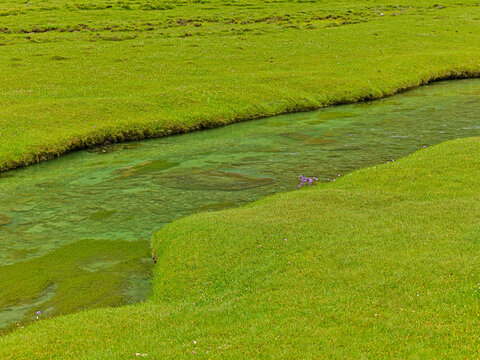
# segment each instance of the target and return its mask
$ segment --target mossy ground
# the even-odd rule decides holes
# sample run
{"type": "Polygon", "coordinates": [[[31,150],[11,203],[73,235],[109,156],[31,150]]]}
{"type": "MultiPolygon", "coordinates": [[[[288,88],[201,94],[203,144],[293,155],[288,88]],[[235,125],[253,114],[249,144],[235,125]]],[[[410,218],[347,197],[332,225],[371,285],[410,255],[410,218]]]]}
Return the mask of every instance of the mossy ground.
{"type": "Polygon", "coordinates": [[[298,191],[280,194],[243,207],[219,212],[197,214],[172,223],[156,234],[154,244],[158,259],[155,269],[153,294],[148,302],[131,306],[88,311],[39,322],[0,339],[0,355],[1,359],[96,358],[126,359],[141,353],[155,359],[194,358],[439,358],[445,359],[476,358],[479,352],[479,292],[478,254],[480,231],[478,180],[480,173],[480,138],[453,141],[419,151],[402,160],[354,172],[337,181],[298,191]]]}
{"type": "Polygon", "coordinates": [[[461,4],[450,0],[440,3],[426,0],[400,4],[390,1],[314,1],[310,2],[216,1],[190,2],[186,1],[156,2],[138,1],[62,2],[57,0],[17,2],[1,0],[0,5],[0,99],[0,171],[56,156],[74,149],[107,142],[158,136],[221,125],[231,122],[286,112],[310,109],[333,104],[382,97],[438,78],[472,76],[480,74],[480,7],[474,1],[461,4]]]}

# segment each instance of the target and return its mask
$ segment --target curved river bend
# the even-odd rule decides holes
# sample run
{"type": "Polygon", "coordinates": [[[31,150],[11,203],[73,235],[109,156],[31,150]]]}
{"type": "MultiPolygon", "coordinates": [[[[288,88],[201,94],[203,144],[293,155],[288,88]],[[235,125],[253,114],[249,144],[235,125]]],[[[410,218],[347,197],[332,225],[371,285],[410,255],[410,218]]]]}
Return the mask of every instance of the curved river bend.
{"type": "Polygon", "coordinates": [[[196,212],[214,210],[249,202],[272,193],[296,189],[298,175],[315,176],[322,180],[360,168],[404,156],[423,146],[461,137],[480,135],[480,80],[463,80],[437,83],[379,101],[334,107],[306,113],[290,114],[236,124],[211,130],[133,143],[122,144],[69,154],[55,160],[0,174],[0,328],[14,327],[17,322],[35,319],[39,310],[41,317],[101,306],[117,305],[143,300],[148,293],[152,264],[149,246],[149,233],[174,220],[196,212]]]}

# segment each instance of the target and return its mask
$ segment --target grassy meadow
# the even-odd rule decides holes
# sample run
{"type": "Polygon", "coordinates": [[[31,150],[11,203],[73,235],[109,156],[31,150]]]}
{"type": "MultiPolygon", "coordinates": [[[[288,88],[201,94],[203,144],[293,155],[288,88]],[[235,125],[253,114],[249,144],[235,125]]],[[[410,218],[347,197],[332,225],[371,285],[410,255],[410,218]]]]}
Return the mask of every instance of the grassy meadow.
{"type": "Polygon", "coordinates": [[[382,97],[439,78],[473,76],[480,74],[480,7],[474,1],[463,4],[450,0],[440,3],[425,0],[399,4],[392,1],[245,1],[105,1],[87,2],[54,0],[19,2],[0,0],[0,171],[47,159],[78,148],[116,141],[152,137],[216,126],[232,122],[287,112],[305,110],[334,104],[382,97]]]}
{"type": "Polygon", "coordinates": [[[137,353],[156,359],[197,358],[205,359],[272,358],[418,358],[453,359],[478,357],[480,278],[478,270],[480,227],[478,181],[480,174],[480,138],[471,138],[452,141],[418,151],[405,159],[351,173],[335,182],[270,197],[244,207],[218,212],[197,214],[169,224],[155,235],[154,245],[158,258],[154,279],[154,293],[147,302],[125,307],[93,310],[42,321],[0,338],[0,359],[47,359],[51,358],[92,359],[134,359],[137,353]]]}
{"type": "MultiPolygon", "coordinates": [[[[197,358],[203,359],[276,358],[429,358],[442,359],[479,358],[480,278],[478,271],[480,227],[478,181],[480,174],[480,137],[452,141],[419,151],[402,160],[357,171],[334,182],[273,196],[240,208],[194,215],[167,225],[153,237],[153,249],[158,261],[154,269],[152,296],[145,302],[116,308],[102,308],[43,320],[0,336],[0,359],[125,359],[141,357],[156,359],[197,358]]],[[[473,1],[413,1],[401,4],[391,1],[258,1],[156,1],[80,1],[34,0],[22,2],[0,0],[0,172],[48,159],[73,150],[106,143],[169,135],[282,113],[383,97],[438,79],[480,76],[480,3],[473,1]]],[[[87,270],[78,265],[71,278],[96,284],[99,304],[112,294],[87,270]]],[[[67,256],[67,248],[30,261],[44,269],[41,277],[56,277],[47,264],[67,256]]],[[[107,251],[108,243],[85,244],[66,264],[80,264],[90,244],[100,257],[107,251]]],[[[28,276],[29,262],[1,268],[4,274],[22,271],[28,276]]],[[[129,266],[130,257],[118,260],[117,269],[129,266]]],[[[121,244],[118,249],[132,245],[132,257],[140,254],[135,245],[121,244]]],[[[32,276],[31,287],[43,287],[32,276]]],[[[118,250],[108,248],[113,258],[118,250]]],[[[77,302],[82,293],[72,294],[77,302]]]]}

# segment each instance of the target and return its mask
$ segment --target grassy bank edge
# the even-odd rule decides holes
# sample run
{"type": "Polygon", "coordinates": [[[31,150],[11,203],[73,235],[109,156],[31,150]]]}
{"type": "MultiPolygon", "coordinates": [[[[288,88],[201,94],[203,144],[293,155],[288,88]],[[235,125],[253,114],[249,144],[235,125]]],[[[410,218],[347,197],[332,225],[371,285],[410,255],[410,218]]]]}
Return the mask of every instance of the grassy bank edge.
{"type": "MultiPolygon", "coordinates": [[[[148,124],[138,124],[134,123],[124,124],[120,127],[109,127],[101,128],[82,137],[78,136],[72,139],[64,139],[63,143],[54,149],[48,148],[37,149],[18,159],[12,159],[0,164],[0,173],[6,171],[57,158],[67,153],[103,145],[157,138],[224,126],[239,122],[259,119],[272,116],[291,113],[310,111],[327,107],[376,100],[395,95],[425,85],[435,82],[449,80],[471,79],[480,77],[480,69],[470,68],[459,69],[453,69],[440,73],[436,71],[420,78],[415,83],[397,84],[387,89],[381,89],[373,92],[373,87],[367,95],[361,88],[351,90],[347,95],[343,93],[332,94],[329,99],[319,104],[298,102],[293,105],[289,104],[281,104],[266,112],[239,113],[231,117],[209,118],[201,119],[188,126],[180,121],[176,122],[160,123],[156,121],[148,124]]],[[[261,103],[256,108],[265,108],[261,103]]]]}

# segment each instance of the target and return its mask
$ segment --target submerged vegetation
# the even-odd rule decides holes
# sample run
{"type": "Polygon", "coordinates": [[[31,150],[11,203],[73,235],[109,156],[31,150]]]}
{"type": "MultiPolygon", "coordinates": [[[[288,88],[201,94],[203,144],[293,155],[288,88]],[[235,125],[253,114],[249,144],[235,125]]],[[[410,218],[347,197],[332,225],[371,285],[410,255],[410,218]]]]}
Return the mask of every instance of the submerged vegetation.
{"type": "Polygon", "coordinates": [[[0,102],[0,171],[53,157],[74,149],[124,140],[159,136],[222,125],[231,122],[286,112],[305,110],[340,103],[378,98],[437,79],[475,76],[480,73],[480,8],[473,2],[462,4],[450,0],[440,3],[426,0],[400,4],[392,1],[277,1],[273,2],[253,1],[104,1],[86,2],[49,0],[21,2],[0,0],[0,102]]]}
{"type": "Polygon", "coordinates": [[[477,338],[479,327],[478,256],[480,220],[477,215],[480,205],[477,180],[480,175],[480,138],[453,141],[423,149],[404,159],[342,176],[337,181],[274,196],[240,208],[199,214],[171,223],[155,235],[154,246],[158,260],[155,269],[153,293],[148,302],[125,307],[93,310],[42,321],[0,338],[0,359],[64,358],[81,359],[126,359],[140,353],[160,359],[196,356],[203,358],[393,358],[469,358],[480,350],[477,338]]]}
{"type": "MultiPolygon", "coordinates": [[[[143,299],[150,286],[151,256],[149,250],[142,241],[81,240],[71,244],[57,248],[44,255],[13,264],[0,266],[0,307],[3,315],[0,322],[0,334],[6,333],[16,326],[23,326],[27,319],[35,318],[35,312],[40,311],[43,317],[52,315],[69,313],[95,307],[122,305],[143,299]]],[[[33,248],[30,253],[36,253],[33,248]]]]}

